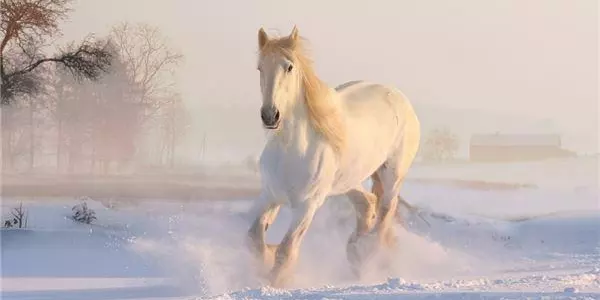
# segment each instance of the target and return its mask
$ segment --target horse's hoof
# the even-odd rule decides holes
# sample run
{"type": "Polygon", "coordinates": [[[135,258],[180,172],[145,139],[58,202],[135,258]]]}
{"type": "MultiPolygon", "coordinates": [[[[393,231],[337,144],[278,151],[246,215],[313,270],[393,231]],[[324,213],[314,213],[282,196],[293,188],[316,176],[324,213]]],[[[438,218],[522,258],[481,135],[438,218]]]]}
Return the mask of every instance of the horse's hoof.
{"type": "Polygon", "coordinates": [[[374,234],[365,234],[358,237],[354,240],[349,241],[346,249],[347,255],[347,259],[350,263],[350,267],[355,277],[359,280],[363,273],[364,275],[364,270],[365,266],[369,265],[369,261],[377,251],[379,244],[377,236],[374,234]]]}
{"type": "Polygon", "coordinates": [[[289,287],[291,283],[291,279],[290,277],[280,276],[275,276],[271,275],[269,278],[269,284],[271,287],[280,289],[284,288],[289,287]]]}
{"type": "Polygon", "coordinates": [[[274,244],[266,244],[261,250],[254,248],[252,250],[252,263],[255,270],[255,275],[267,282],[269,281],[269,274],[273,267],[275,262],[275,255],[278,245],[274,244]]]}
{"type": "Polygon", "coordinates": [[[364,272],[363,266],[361,265],[356,265],[351,263],[350,267],[353,279],[357,281],[359,281],[362,279],[364,272]]]}

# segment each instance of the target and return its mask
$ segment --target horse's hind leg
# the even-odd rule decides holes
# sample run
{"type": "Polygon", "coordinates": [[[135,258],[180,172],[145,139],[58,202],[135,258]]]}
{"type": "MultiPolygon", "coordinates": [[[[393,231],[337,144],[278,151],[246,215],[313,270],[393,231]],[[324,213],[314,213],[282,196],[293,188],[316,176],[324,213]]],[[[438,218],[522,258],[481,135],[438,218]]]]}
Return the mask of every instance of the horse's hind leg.
{"type": "Polygon", "coordinates": [[[346,247],[347,258],[350,263],[352,270],[356,276],[360,276],[360,273],[365,257],[370,250],[368,249],[363,249],[364,244],[358,242],[359,240],[369,234],[374,227],[376,222],[377,203],[377,199],[376,195],[367,191],[361,186],[351,190],[346,194],[351,201],[356,211],[356,228],[349,238],[346,247]]]}
{"type": "MultiPolygon", "coordinates": [[[[377,229],[378,220],[381,226],[381,221],[388,213],[392,215],[391,220],[393,224],[395,210],[391,211],[382,204],[387,202],[383,200],[384,194],[384,186],[377,172],[371,176],[373,184],[372,185],[372,190],[373,194],[377,197],[376,210],[379,218],[375,222],[376,231],[377,229]]],[[[395,242],[395,233],[392,227],[391,229],[392,224],[389,224],[389,229],[377,233],[380,238],[380,243],[386,246],[392,246],[395,242]]],[[[399,187],[398,190],[399,193],[399,187]]]]}
{"type": "Polygon", "coordinates": [[[275,254],[278,245],[270,245],[265,243],[265,234],[267,229],[274,221],[280,209],[280,204],[275,203],[271,203],[263,207],[248,231],[249,245],[251,250],[257,257],[261,266],[261,273],[265,276],[274,264],[275,254]]]}
{"type": "Polygon", "coordinates": [[[397,244],[397,240],[395,228],[395,222],[399,201],[399,195],[403,182],[404,170],[396,165],[386,164],[379,169],[378,174],[381,180],[381,190],[382,194],[379,198],[378,213],[378,221],[375,227],[375,231],[378,235],[380,244],[389,249],[394,248],[397,244]]]}

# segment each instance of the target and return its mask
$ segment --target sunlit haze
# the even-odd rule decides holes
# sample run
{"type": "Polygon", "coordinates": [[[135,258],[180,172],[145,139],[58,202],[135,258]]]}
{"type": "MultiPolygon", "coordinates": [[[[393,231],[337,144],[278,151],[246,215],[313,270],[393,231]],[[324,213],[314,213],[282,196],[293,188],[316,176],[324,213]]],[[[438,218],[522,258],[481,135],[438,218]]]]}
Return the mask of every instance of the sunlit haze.
{"type": "Polygon", "coordinates": [[[0,0],[0,110],[2,153],[0,164],[0,299],[355,299],[516,299],[600,299],[600,0],[210,0],[0,0]]]}
{"type": "Polygon", "coordinates": [[[184,155],[186,159],[198,160],[206,133],[205,160],[234,160],[259,153],[264,139],[259,117],[260,97],[256,67],[256,32],[262,25],[272,33],[288,34],[293,25],[297,25],[302,35],[309,40],[318,73],[331,87],[350,80],[360,79],[390,83],[401,89],[413,102],[421,119],[424,132],[444,126],[458,134],[461,142],[460,156],[466,155],[470,135],[476,133],[554,133],[562,135],[564,147],[580,153],[596,153],[598,148],[598,6],[595,0],[582,1],[487,1],[471,0],[449,1],[408,1],[386,0],[366,3],[359,1],[185,1],[106,0],[102,1],[79,1],[64,28],[64,40],[77,40],[91,32],[102,35],[114,24],[123,21],[148,23],[159,27],[174,48],[186,57],[177,72],[179,88],[192,114],[193,128],[184,155]]]}

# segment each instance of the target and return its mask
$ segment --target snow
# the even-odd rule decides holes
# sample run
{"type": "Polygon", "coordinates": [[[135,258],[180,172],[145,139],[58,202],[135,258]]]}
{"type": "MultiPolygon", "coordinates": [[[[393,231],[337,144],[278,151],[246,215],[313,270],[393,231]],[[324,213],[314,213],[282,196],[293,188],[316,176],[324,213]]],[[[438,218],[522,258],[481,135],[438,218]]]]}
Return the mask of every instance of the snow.
{"type": "MultiPolygon", "coordinates": [[[[81,202],[75,199],[38,199],[22,201],[29,214],[27,229],[2,229],[1,234],[2,299],[291,299],[600,299],[600,216],[597,160],[586,158],[579,160],[516,164],[417,166],[411,176],[416,179],[455,179],[527,184],[532,186],[512,189],[477,189],[446,184],[441,181],[408,181],[402,193],[407,201],[422,208],[421,217],[402,212],[408,224],[406,230],[398,226],[400,247],[393,262],[374,261],[361,280],[352,278],[345,256],[345,244],[354,224],[353,213],[347,201],[339,197],[331,198],[318,213],[301,249],[300,259],[293,285],[287,289],[271,289],[255,276],[242,239],[252,218],[249,214],[250,200],[199,202],[145,200],[122,202],[113,201],[110,208],[97,201],[87,201],[89,208],[95,210],[97,219],[91,225],[72,221],[72,207],[81,202]]],[[[287,227],[290,211],[284,208],[267,236],[271,243],[280,240],[287,227]]],[[[18,203],[18,199],[2,199],[3,218],[18,203]]]]}

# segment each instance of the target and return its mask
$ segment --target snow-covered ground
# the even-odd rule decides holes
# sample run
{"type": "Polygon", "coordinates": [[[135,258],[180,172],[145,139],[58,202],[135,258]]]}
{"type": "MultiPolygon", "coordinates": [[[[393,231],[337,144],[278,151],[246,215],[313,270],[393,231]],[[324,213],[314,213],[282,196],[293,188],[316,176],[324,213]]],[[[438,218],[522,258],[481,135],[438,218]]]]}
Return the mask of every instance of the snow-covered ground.
{"type": "MultiPolygon", "coordinates": [[[[251,201],[189,202],[148,200],[118,203],[111,209],[94,200],[87,204],[96,211],[97,220],[91,225],[76,223],[70,219],[72,206],[79,202],[73,199],[41,199],[22,202],[29,213],[27,230],[1,230],[2,299],[205,299],[524,299],[600,299],[600,213],[597,158],[565,162],[481,166],[465,165],[417,167],[411,175],[416,178],[459,179],[528,184],[534,186],[520,189],[474,189],[421,181],[409,181],[402,193],[406,200],[422,208],[421,217],[407,214],[408,230],[399,227],[400,249],[387,269],[374,263],[363,279],[357,281],[351,277],[345,255],[345,244],[354,224],[353,213],[344,198],[331,198],[318,213],[301,249],[300,259],[293,287],[279,290],[266,287],[255,276],[242,240],[251,218],[247,213],[251,201]]],[[[268,234],[273,243],[281,238],[289,221],[289,210],[284,209],[268,234]]],[[[19,203],[13,199],[2,199],[3,219],[19,203]]]]}

